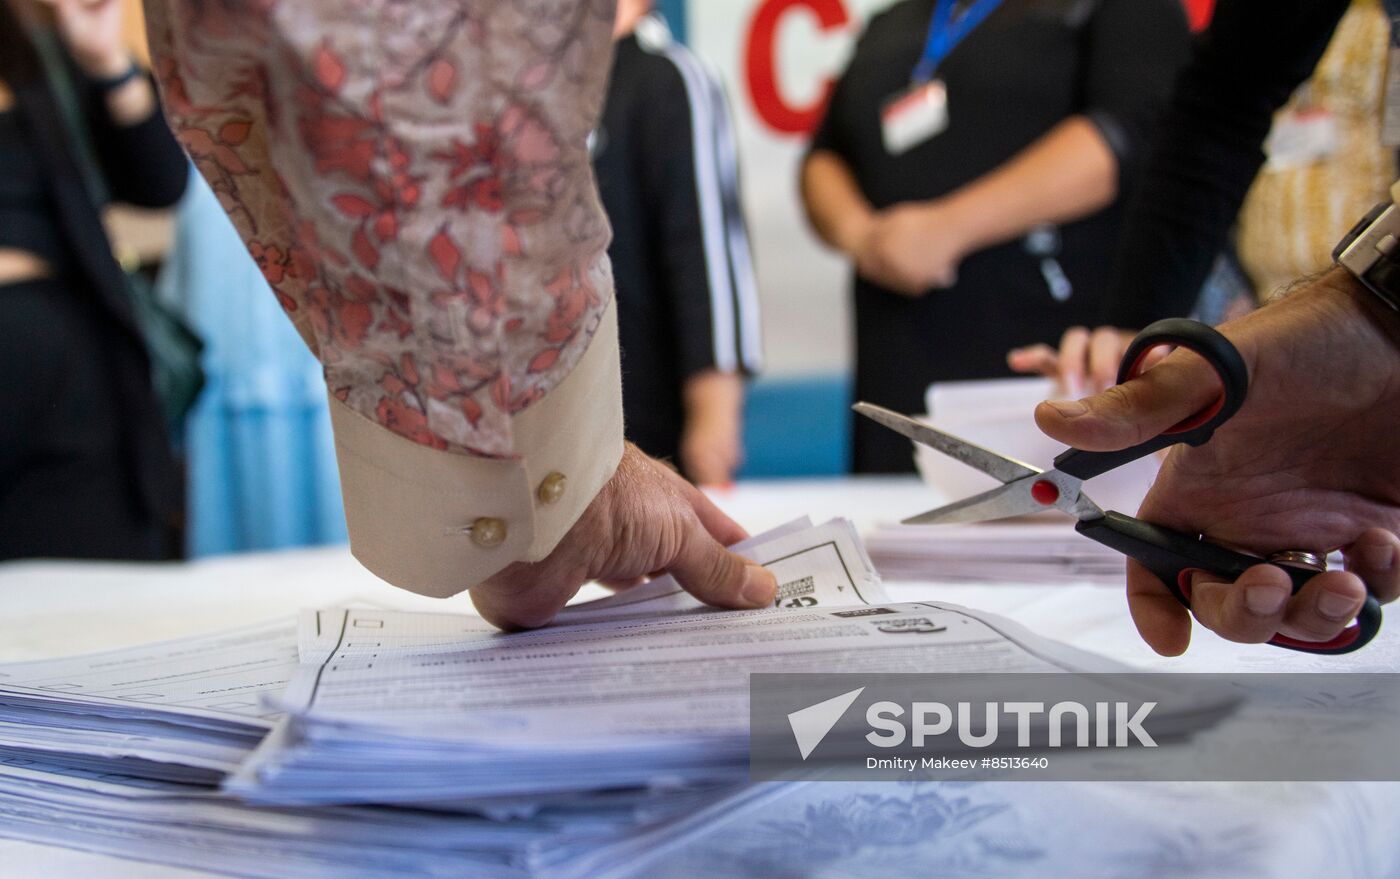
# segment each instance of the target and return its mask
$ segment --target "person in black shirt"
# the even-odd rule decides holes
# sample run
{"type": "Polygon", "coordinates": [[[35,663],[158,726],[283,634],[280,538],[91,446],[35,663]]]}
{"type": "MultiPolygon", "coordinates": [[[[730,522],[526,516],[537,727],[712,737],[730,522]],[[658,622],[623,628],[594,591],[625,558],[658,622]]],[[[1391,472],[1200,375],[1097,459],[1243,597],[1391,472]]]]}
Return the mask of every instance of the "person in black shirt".
{"type": "Polygon", "coordinates": [[[1240,207],[1265,158],[1262,148],[1278,111],[1318,64],[1351,0],[1221,0],[1176,87],[1126,221],[1112,282],[1102,305],[1088,324],[1100,323],[1089,344],[1067,344],[1060,357],[1041,345],[1013,354],[1013,364],[1022,372],[1044,372],[1076,387],[1087,374],[1098,387],[1113,384],[1119,359],[1136,330],[1160,318],[1190,314],[1217,254],[1225,247],[1240,207]]]}
{"type": "MultiPolygon", "coordinates": [[[[935,10],[935,0],[904,0],[871,20],[837,86],[801,171],[808,216],[820,235],[855,261],[856,397],[902,411],[923,411],[923,394],[931,382],[1009,375],[1006,351],[1036,341],[1057,341],[1063,330],[1098,312],[1120,223],[1120,194],[1129,189],[1158,112],[1190,44],[1184,16],[1178,0],[1006,0],[962,40],[936,69],[947,93],[947,128],[894,156],[881,135],[884,103],[908,88],[935,10]]],[[[905,471],[914,469],[907,441],[875,424],[855,418],[854,469],[859,472],[905,471]]],[[[959,13],[982,4],[957,4],[959,13]]]]}
{"type": "Polygon", "coordinates": [[[673,41],[663,21],[650,15],[650,0],[621,0],[618,6],[616,56],[600,124],[593,135],[593,162],[603,204],[614,231],[609,253],[616,283],[626,437],[654,457],[674,459],[688,478],[703,485],[729,482],[741,462],[742,377],[758,370],[761,355],[755,283],[739,201],[735,149],[726,102],[718,84],[691,53],[673,41]]]}
{"type": "Polygon", "coordinates": [[[0,560],[36,556],[163,560],[177,555],[182,503],[180,477],[153,387],[150,362],[122,270],[112,255],[95,200],[97,188],[107,188],[115,199],[153,208],[177,202],[188,180],[188,165],[160,112],[150,78],[137,68],[121,40],[121,0],[65,0],[51,4],[0,0],[0,560]],[[104,181],[89,181],[79,150],[88,150],[104,181]],[[87,128],[89,144],[75,139],[77,125],[87,128]],[[72,101],[60,99],[60,89],[72,90],[72,101]]]}

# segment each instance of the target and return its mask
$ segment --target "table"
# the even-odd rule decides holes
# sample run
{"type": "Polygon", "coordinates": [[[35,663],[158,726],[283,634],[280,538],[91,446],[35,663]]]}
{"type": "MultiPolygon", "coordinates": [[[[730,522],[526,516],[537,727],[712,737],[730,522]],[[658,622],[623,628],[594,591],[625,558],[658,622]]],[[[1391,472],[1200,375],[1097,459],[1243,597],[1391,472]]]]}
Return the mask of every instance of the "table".
{"type": "MultiPolygon", "coordinates": [[[[645,872],[658,878],[729,875],[832,876],[936,875],[1165,877],[1306,875],[1400,877],[1400,843],[1393,832],[1393,815],[1400,810],[1400,784],[1090,784],[925,782],[876,785],[833,783],[771,788],[666,848],[660,847],[645,872]]],[[[255,622],[309,607],[357,601],[404,609],[470,612],[469,598],[427,599],[392,589],[358,565],[341,546],[158,565],[27,561],[0,565],[0,662],[114,648],[255,622]]],[[[1391,628],[1357,656],[1322,658],[1262,647],[1227,644],[1205,633],[1185,657],[1164,660],[1141,643],[1128,617],[1121,588],[1089,583],[1071,585],[892,583],[889,592],[898,600],[938,598],[1006,615],[1041,634],[1145,668],[1197,671],[1400,670],[1400,633],[1391,628]]],[[[844,514],[864,530],[929,507],[933,498],[915,478],[883,477],[743,483],[713,495],[719,504],[754,533],[807,513],[817,521],[844,514]]],[[[200,873],[0,839],[0,877],[192,877],[200,873]]]]}

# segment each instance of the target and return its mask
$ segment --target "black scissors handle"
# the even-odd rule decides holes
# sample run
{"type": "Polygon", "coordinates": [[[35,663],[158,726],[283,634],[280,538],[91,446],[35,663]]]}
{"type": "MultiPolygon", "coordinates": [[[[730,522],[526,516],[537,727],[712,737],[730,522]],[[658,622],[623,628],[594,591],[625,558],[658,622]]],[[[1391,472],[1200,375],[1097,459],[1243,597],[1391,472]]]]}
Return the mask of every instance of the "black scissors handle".
{"type": "Polygon", "coordinates": [[[1116,451],[1093,452],[1070,448],[1054,459],[1055,469],[1083,480],[1087,480],[1167,447],[1180,443],[1198,446],[1209,440],[1216,429],[1234,415],[1245,401],[1249,382],[1248,371],[1243,359],[1232,343],[1216,330],[1200,322],[1181,318],[1171,318],[1154,322],[1136,336],[1126,352],[1120,365],[1118,380],[1120,384],[1138,376],[1149,351],[1164,345],[1172,345],[1194,351],[1209,364],[1221,385],[1221,394],[1212,405],[1161,434],[1135,446],[1116,451]]]}
{"type": "MultiPolygon", "coordinates": [[[[1193,571],[1203,571],[1233,582],[1247,569],[1266,560],[1236,552],[1195,537],[1158,526],[1109,510],[1102,518],[1080,521],[1075,528],[1082,534],[1136,560],[1160,579],[1183,606],[1190,608],[1190,578],[1193,571]]],[[[1349,653],[1369,643],[1379,631],[1382,621],[1382,611],[1376,598],[1369,593],[1355,623],[1328,642],[1310,642],[1277,635],[1268,643],[1296,651],[1328,655],[1349,653]]],[[[1287,565],[1276,565],[1289,574],[1295,594],[1317,572],[1287,565]]]]}

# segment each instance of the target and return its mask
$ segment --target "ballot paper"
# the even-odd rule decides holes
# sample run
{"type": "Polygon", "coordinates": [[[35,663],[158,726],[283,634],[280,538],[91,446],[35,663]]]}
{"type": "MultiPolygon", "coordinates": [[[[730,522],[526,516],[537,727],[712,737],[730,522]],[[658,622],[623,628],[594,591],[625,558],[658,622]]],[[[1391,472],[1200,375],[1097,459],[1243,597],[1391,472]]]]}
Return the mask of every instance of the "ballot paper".
{"type": "Polygon", "coordinates": [[[239,765],[282,715],[267,699],[280,694],[298,667],[295,622],[283,620],[216,634],[94,654],[33,662],[0,665],[0,756],[26,756],[86,768],[178,782],[214,784],[239,765]]]}
{"type": "Polygon", "coordinates": [[[731,789],[705,788],[647,800],[610,795],[585,797],[506,817],[366,806],[305,809],[252,807],[205,787],[78,770],[51,763],[14,757],[0,759],[0,835],[33,841],[235,875],[265,877],[381,877],[386,875],[520,877],[579,852],[610,862],[618,860],[608,852],[637,834],[664,834],[665,828],[731,795],[731,789]]]}
{"type": "Polygon", "coordinates": [[[802,519],[733,547],[773,571],[780,585],[773,609],[723,612],[703,605],[669,577],[561,612],[554,626],[505,635],[475,616],[342,609],[303,612],[299,637],[303,662],[277,706],[299,718],[268,738],[225,788],[257,802],[286,804],[461,801],[486,796],[553,797],[583,790],[739,781],[745,776],[747,674],[766,659],[790,669],[811,664],[799,649],[785,660],[770,645],[812,636],[788,623],[815,609],[885,603],[887,596],[850,521],[839,519],[812,528],[802,519]],[[373,760],[354,761],[351,751],[383,743],[373,760]],[[624,746],[629,759],[615,759],[624,746]]]}
{"type": "MultiPolygon", "coordinates": [[[[806,516],[730,547],[737,553],[765,565],[779,582],[774,606],[788,609],[835,605],[866,604],[887,601],[880,578],[851,522],[840,518],[814,528],[806,516]]],[[[667,575],[613,596],[565,608],[557,620],[564,624],[625,616],[693,612],[705,612],[713,610],[685,591],[672,576],[667,575]]]]}
{"type": "Polygon", "coordinates": [[[0,710],[12,731],[0,748],[0,836],[243,876],[296,877],[399,875],[513,877],[530,875],[531,865],[552,863],[580,850],[605,859],[608,848],[640,832],[660,832],[666,824],[728,795],[732,787],[701,784],[655,796],[648,791],[583,791],[545,803],[508,796],[479,797],[470,802],[435,801],[429,810],[369,806],[276,810],[242,803],[217,789],[217,780],[248,756],[281,715],[266,697],[280,692],[298,665],[295,621],[287,620],[222,633],[71,658],[0,666],[0,710]]]}
{"type": "Polygon", "coordinates": [[[722,612],[706,609],[671,583],[659,582],[562,614],[553,627],[504,635],[473,616],[343,608],[303,613],[300,633],[304,661],[277,704],[289,717],[225,786],[252,801],[281,805],[452,800],[508,795],[545,801],[579,791],[740,781],[747,775],[749,673],[753,672],[1123,671],[1125,667],[1043,640],[1006,621],[941,603],[891,604],[850,523],[839,520],[755,542],[744,551],[776,572],[780,585],[776,608],[722,612]],[[935,638],[909,639],[914,629],[938,632],[935,638]]]}
{"type": "Polygon", "coordinates": [[[981,523],[968,525],[907,525],[892,523],[879,525],[866,539],[866,548],[881,577],[899,581],[971,581],[1040,584],[1066,582],[1097,582],[1121,584],[1124,573],[1123,555],[1075,532],[1073,520],[1058,513],[1023,521],[981,523]]]}
{"type": "MultiPolygon", "coordinates": [[[[734,794],[734,780],[697,779],[685,786],[577,789],[543,799],[503,788],[460,797],[412,795],[400,799],[416,808],[359,805],[310,808],[273,808],[243,803],[216,788],[217,781],[240,765],[283,716],[277,702],[303,660],[315,662],[317,631],[287,619],[227,632],[83,656],[0,666],[0,835],[244,876],[379,876],[383,875],[520,876],[557,867],[587,852],[591,862],[607,862],[610,850],[639,834],[664,835],[666,827],[734,794]]],[[[797,608],[886,598],[849,524],[835,523],[815,529],[803,518],[734,548],[771,562],[785,585],[778,603],[797,608]]],[[[707,612],[669,577],[564,611],[565,621],[707,612]]],[[[478,635],[494,640],[495,631],[477,621],[478,635]]]]}

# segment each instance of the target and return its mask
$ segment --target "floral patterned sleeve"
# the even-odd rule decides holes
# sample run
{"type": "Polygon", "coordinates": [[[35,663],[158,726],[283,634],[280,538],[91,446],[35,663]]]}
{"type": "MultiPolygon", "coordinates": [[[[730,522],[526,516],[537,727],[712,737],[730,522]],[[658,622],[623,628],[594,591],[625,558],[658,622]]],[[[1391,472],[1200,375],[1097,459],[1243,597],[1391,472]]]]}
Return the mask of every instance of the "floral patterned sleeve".
{"type": "Polygon", "coordinates": [[[147,0],[148,23],[164,105],[175,133],[211,185],[291,318],[325,367],[353,550],[372,570],[400,586],[439,595],[460,591],[514,560],[543,558],[607,479],[621,453],[617,355],[606,223],[591,175],[585,143],[600,111],[611,49],[612,0],[354,0],[147,0]]]}

